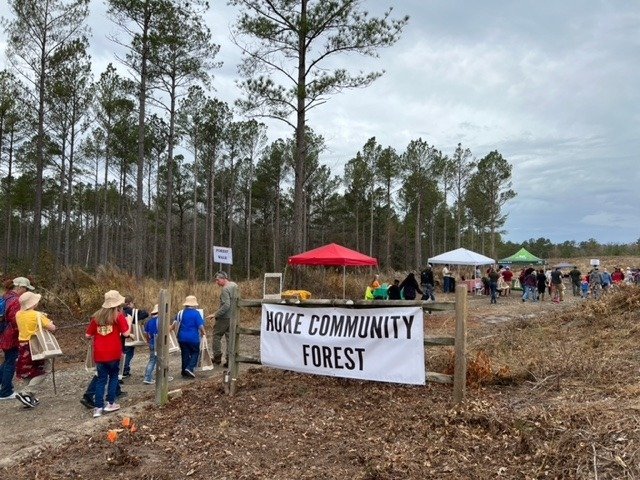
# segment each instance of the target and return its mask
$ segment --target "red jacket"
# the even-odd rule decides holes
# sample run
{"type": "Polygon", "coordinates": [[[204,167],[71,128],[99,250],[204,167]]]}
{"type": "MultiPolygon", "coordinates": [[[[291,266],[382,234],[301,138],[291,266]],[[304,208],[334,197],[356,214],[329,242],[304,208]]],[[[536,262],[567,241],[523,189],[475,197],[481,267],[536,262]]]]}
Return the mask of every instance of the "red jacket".
{"type": "Polygon", "coordinates": [[[20,306],[17,292],[12,290],[4,294],[5,304],[5,315],[4,322],[7,322],[6,326],[0,338],[0,347],[4,350],[9,350],[14,348],[18,348],[19,344],[18,339],[18,329],[16,321],[16,313],[20,310],[20,306]]]}

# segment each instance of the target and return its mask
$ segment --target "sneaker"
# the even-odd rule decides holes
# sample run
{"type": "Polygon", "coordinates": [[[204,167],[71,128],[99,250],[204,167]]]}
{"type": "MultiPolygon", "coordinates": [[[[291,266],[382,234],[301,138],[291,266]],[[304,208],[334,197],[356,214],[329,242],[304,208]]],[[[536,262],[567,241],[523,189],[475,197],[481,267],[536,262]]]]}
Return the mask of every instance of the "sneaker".
{"type": "Polygon", "coordinates": [[[103,408],[99,408],[98,407],[94,408],[93,418],[97,418],[102,416],[103,412],[103,408]]]}
{"type": "Polygon", "coordinates": [[[86,395],[84,395],[80,401],[80,403],[88,409],[95,408],[95,404],[93,400],[90,396],[86,395]]]}
{"type": "Polygon", "coordinates": [[[16,396],[16,392],[14,392],[7,396],[4,396],[0,397],[0,400],[11,400],[17,398],[16,396]]]}
{"type": "Polygon", "coordinates": [[[155,381],[151,380],[145,380],[147,379],[143,380],[143,383],[146,384],[151,385],[155,384],[155,381]]]}
{"type": "Polygon", "coordinates": [[[122,375],[122,377],[130,377],[131,375],[131,373],[127,371],[128,372],[124,372],[122,375]]]}
{"type": "Polygon", "coordinates": [[[185,369],[185,373],[187,377],[194,378],[196,378],[196,375],[189,369],[185,369]]]}
{"type": "Polygon", "coordinates": [[[38,406],[39,401],[33,394],[29,393],[16,393],[15,398],[19,400],[25,407],[30,408],[34,408],[37,404],[38,406]]]}
{"type": "Polygon", "coordinates": [[[104,413],[116,411],[120,409],[120,405],[116,403],[108,403],[106,407],[104,407],[104,413]]]}

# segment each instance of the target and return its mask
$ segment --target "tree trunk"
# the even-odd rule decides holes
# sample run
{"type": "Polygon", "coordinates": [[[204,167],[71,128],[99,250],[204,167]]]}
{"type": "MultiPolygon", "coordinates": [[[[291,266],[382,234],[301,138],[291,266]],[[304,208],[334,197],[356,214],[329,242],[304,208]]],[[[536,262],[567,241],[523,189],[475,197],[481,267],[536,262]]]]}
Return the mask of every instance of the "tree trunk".
{"type": "Polygon", "coordinates": [[[109,249],[108,235],[108,169],[110,157],[110,151],[109,147],[110,139],[110,132],[107,132],[106,142],[105,143],[107,146],[105,152],[104,181],[104,192],[102,224],[101,249],[100,264],[106,265],[108,261],[108,247],[109,249]]]}
{"type": "Polygon", "coordinates": [[[306,56],[307,0],[300,0],[300,29],[298,33],[298,52],[297,101],[297,114],[295,134],[295,167],[294,192],[293,247],[296,252],[303,252],[304,242],[304,193],[306,150],[306,137],[305,133],[306,113],[305,105],[306,99],[306,56]]]}
{"type": "Polygon", "coordinates": [[[374,234],[373,236],[374,226],[374,188],[375,182],[372,177],[372,181],[370,195],[370,218],[369,241],[369,256],[373,256],[373,240],[374,234]]]}
{"type": "Polygon", "coordinates": [[[44,128],[45,114],[45,88],[47,43],[45,39],[40,46],[40,58],[38,92],[38,123],[37,146],[36,175],[36,190],[34,216],[34,253],[32,257],[32,270],[36,275],[39,270],[40,248],[41,244],[40,240],[42,219],[43,171],[44,173],[44,142],[45,132],[44,128]]]}
{"type": "Polygon", "coordinates": [[[12,171],[13,157],[14,133],[13,129],[10,133],[8,155],[8,170],[6,184],[6,212],[5,219],[6,237],[4,263],[4,272],[9,272],[9,259],[11,250],[11,226],[13,218],[12,213],[12,171]]]}
{"type": "Polygon", "coordinates": [[[175,125],[176,89],[175,81],[173,81],[170,97],[170,116],[169,129],[168,148],[167,171],[167,180],[166,195],[167,195],[166,206],[164,260],[164,275],[165,285],[169,284],[171,273],[171,257],[172,251],[171,247],[172,227],[172,204],[173,182],[173,155],[174,147],[175,125]]]}
{"type": "Polygon", "coordinates": [[[280,175],[278,178],[278,182],[276,186],[275,205],[275,211],[274,226],[272,234],[273,242],[273,271],[278,271],[278,266],[280,263],[280,252],[281,248],[280,244],[281,236],[280,238],[281,226],[281,218],[280,208],[281,200],[280,175]]]}
{"type": "Polygon", "coordinates": [[[249,280],[251,276],[251,248],[252,220],[252,192],[254,169],[253,158],[251,158],[250,161],[251,162],[250,167],[249,179],[248,192],[248,201],[246,217],[247,243],[246,259],[247,271],[247,280],[249,280]]]}
{"type": "MultiPolygon", "coordinates": [[[[56,217],[56,227],[55,250],[55,266],[58,267],[62,258],[62,243],[63,225],[62,221],[63,217],[63,212],[66,211],[65,200],[66,170],[66,132],[63,132],[62,136],[61,155],[61,161],[59,181],[58,189],[59,201],[56,217]]],[[[68,206],[69,201],[66,202],[68,206]]]]}
{"type": "Polygon", "coordinates": [[[197,197],[198,183],[198,140],[197,133],[194,137],[194,167],[193,176],[194,180],[193,213],[192,245],[191,266],[192,275],[191,280],[195,282],[197,275],[196,276],[197,246],[197,223],[198,218],[197,207],[198,195],[197,197]]]}
{"type": "MultiPolygon", "coordinates": [[[[70,141],[69,164],[67,179],[67,198],[65,212],[64,235],[64,264],[66,268],[70,265],[70,235],[71,213],[71,208],[73,193],[73,168],[75,144],[75,125],[72,121],[71,128],[70,141]]],[[[82,206],[80,201],[79,204],[80,212],[82,212],[82,206]]],[[[76,113],[74,108],[74,112],[73,117],[75,118],[76,113]]]]}
{"type": "Polygon", "coordinates": [[[418,270],[423,266],[422,258],[422,252],[421,237],[422,231],[421,224],[422,216],[421,218],[422,206],[422,196],[420,193],[418,196],[416,208],[414,241],[415,257],[415,265],[418,270]]]}

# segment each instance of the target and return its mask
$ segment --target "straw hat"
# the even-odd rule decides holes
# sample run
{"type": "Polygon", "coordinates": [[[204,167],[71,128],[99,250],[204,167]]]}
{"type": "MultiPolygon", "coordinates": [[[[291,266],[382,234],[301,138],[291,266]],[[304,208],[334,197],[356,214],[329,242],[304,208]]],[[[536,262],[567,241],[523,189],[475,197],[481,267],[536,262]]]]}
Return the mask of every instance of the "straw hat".
{"type": "Polygon", "coordinates": [[[118,291],[114,290],[110,290],[104,294],[104,302],[101,308],[114,308],[124,304],[125,303],[125,299],[118,291]]]}
{"type": "Polygon", "coordinates": [[[19,296],[20,309],[22,311],[31,309],[35,307],[39,302],[41,298],[41,294],[35,294],[31,292],[26,292],[19,296]]]}
{"type": "Polygon", "coordinates": [[[198,302],[196,297],[192,295],[188,295],[190,296],[187,296],[184,303],[183,302],[183,306],[192,307],[196,307],[198,306],[198,302]]]}
{"type": "Polygon", "coordinates": [[[34,288],[31,284],[29,279],[25,277],[18,277],[13,279],[12,283],[13,283],[14,287],[23,287],[29,290],[34,290],[34,288]]]}
{"type": "Polygon", "coordinates": [[[158,304],[155,304],[150,313],[152,315],[157,314],[158,312],[158,304]]]}

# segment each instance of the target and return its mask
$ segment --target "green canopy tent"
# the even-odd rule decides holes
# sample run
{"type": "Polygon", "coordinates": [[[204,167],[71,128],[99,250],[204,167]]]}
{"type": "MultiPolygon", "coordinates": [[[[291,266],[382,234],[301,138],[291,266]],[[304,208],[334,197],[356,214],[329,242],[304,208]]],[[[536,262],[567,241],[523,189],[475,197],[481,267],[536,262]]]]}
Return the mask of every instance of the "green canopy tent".
{"type": "Polygon", "coordinates": [[[542,265],[546,264],[546,260],[541,259],[532,254],[524,248],[521,248],[518,252],[508,257],[499,260],[498,263],[502,265],[527,264],[542,265]]]}

